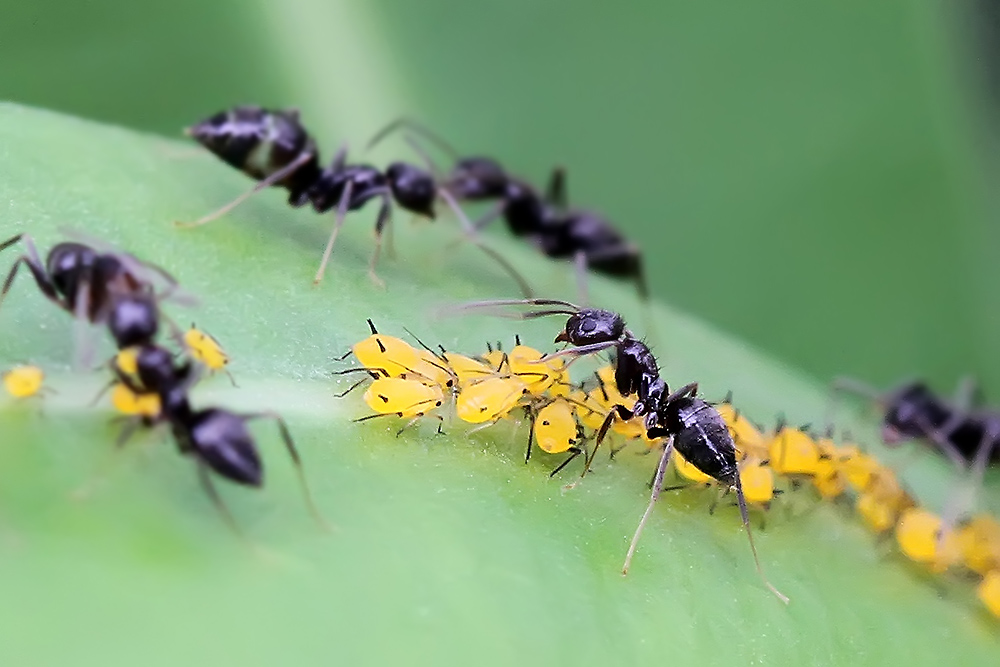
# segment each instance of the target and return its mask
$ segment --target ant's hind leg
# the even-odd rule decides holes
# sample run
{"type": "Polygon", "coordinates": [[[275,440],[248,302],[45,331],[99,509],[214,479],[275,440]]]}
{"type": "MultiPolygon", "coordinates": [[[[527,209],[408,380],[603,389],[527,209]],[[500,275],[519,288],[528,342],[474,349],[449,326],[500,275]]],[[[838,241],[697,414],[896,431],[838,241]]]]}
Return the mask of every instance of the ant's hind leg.
{"type": "Polygon", "coordinates": [[[320,527],[328,532],[332,532],[332,528],[320,512],[315,502],[306,478],[300,455],[295,445],[290,432],[284,419],[275,412],[266,411],[242,415],[245,420],[258,419],[269,419],[277,423],[281,437],[286,447],[288,453],[295,467],[305,502],[311,514],[320,527]]]}
{"type": "Polygon", "coordinates": [[[568,205],[568,200],[566,182],[566,172],[565,168],[561,166],[557,166],[552,170],[547,187],[545,198],[548,203],[557,208],[564,211],[568,205]]]}
{"type": "Polygon", "coordinates": [[[288,177],[310,160],[315,158],[315,154],[306,152],[302,154],[292,162],[258,182],[250,189],[216,210],[194,221],[174,221],[175,226],[183,228],[192,228],[206,224],[226,215],[259,191],[276,184],[288,177]]]}
{"type": "Polygon", "coordinates": [[[332,229],[319,266],[313,280],[313,286],[318,285],[322,280],[336,240],[340,230],[345,220],[353,188],[353,182],[349,181],[346,185],[336,208],[334,225],[332,229]]]}
{"type": "Polygon", "coordinates": [[[31,237],[26,234],[19,234],[3,242],[0,246],[1,251],[23,240],[26,248],[26,253],[17,258],[8,273],[0,290],[0,306],[13,285],[21,265],[26,265],[31,273],[38,287],[46,297],[60,307],[66,310],[66,306],[49,277],[44,264],[41,260],[31,237]]]}

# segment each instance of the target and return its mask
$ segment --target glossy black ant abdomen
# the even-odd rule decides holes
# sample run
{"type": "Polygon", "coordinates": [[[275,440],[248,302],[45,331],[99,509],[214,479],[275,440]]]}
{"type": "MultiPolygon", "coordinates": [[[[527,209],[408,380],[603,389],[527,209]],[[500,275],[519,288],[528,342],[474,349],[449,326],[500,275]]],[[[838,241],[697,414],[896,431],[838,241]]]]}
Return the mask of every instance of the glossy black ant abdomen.
{"type": "Polygon", "coordinates": [[[178,424],[174,429],[181,451],[195,456],[217,474],[238,484],[260,488],[263,483],[263,467],[252,437],[246,426],[247,418],[217,407],[195,412],[182,424],[178,424]]]}
{"type": "Polygon", "coordinates": [[[316,179],[320,170],[318,152],[314,140],[300,123],[298,110],[269,110],[254,106],[239,106],[229,110],[222,111],[187,129],[186,133],[226,163],[260,182],[249,192],[218,211],[191,224],[203,224],[228,212],[251,194],[269,186],[285,187],[290,191],[289,201],[294,204],[301,199],[301,195],[316,179]]]}
{"type": "Polygon", "coordinates": [[[432,220],[436,217],[434,207],[437,196],[437,188],[433,175],[427,171],[414,165],[403,162],[394,162],[387,167],[385,174],[394,199],[402,208],[432,220]]]}

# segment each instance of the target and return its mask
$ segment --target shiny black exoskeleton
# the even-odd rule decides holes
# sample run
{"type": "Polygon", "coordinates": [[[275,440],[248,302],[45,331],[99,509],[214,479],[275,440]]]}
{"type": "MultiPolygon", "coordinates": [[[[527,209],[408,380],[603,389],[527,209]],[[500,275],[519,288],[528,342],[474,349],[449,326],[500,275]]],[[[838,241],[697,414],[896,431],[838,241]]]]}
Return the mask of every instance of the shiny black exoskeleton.
{"type": "Polygon", "coordinates": [[[591,269],[599,273],[634,281],[641,298],[649,297],[643,268],[641,250],[622,235],[609,220],[591,211],[568,209],[564,171],[558,168],[553,170],[544,195],[526,182],[509,174],[497,160],[482,156],[461,157],[447,142],[424,126],[410,119],[402,118],[389,124],[373,138],[369,145],[373,145],[392,132],[401,129],[411,130],[430,140],[454,159],[453,166],[443,180],[442,188],[459,201],[496,202],[496,206],[473,225],[479,230],[501,216],[512,234],[528,240],[548,257],[574,260],[582,270],[591,269]]]}
{"type": "Polygon", "coordinates": [[[619,393],[626,397],[636,396],[636,400],[631,409],[619,404],[612,407],[597,433],[594,448],[586,460],[582,476],[587,473],[599,447],[616,419],[628,420],[638,416],[642,417],[647,438],[666,440],[653,482],[651,498],[631,543],[622,571],[627,572],[644,525],[663,489],[665,474],[673,448],[700,471],[736,491],[738,503],[758,573],[765,584],[778,598],[787,603],[788,599],[768,581],[759,563],[749,523],[749,516],[737,464],[735,444],[725,421],[713,406],[697,397],[698,383],[691,383],[672,393],[660,375],[656,359],[645,343],[636,339],[619,313],[599,309],[582,309],[568,302],[546,299],[471,303],[463,308],[493,308],[497,306],[537,306],[537,310],[520,313],[521,318],[528,319],[558,314],[569,316],[563,330],[554,338],[558,342],[566,342],[574,347],[555,354],[575,357],[614,348],[615,383],[619,393]]]}
{"type": "Polygon", "coordinates": [[[227,163],[259,182],[252,190],[216,211],[192,223],[177,223],[182,226],[196,226],[215,220],[231,210],[253,193],[270,186],[289,189],[289,203],[296,208],[309,204],[319,213],[336,210],[338,216],[314,282],[321,281],[338,230],[347,212],[358,210],[374,198],[382,201],[375,227],[377,244],[370,269],[373,279],[378,280],[374,273],[383,231],[390,220],[392,202],[406,210],[433,219],[437,190],[433,175],[410,163],[394,162],[383,172],[370,165],[346,163],[346,149],[339,150],[329,167],[320,168],[317,144],[300,122],[298,112],[293,110],[271,110],[250,106],[242,106],[216,114],[188,129],[188,134],[227,163]]]}
{"type": "Polygon", "coordinates": [[[59,243],[51,248],[43,265],[31,236],[20,234],[0,243],[1,251],[23,240],[27,252],[16,259],[0,289],[0,304],[10,290],[22,265],[27,267],[43,295],[65,311],[94,323],[107,325],[119,348],[152,341],[157,334],[160,316],[158,302],[178,286],[173,277],[155,265],[144,263],[127,254],[114,252],[100,252],[85,244],[73,242],[59,243]],[[165,283],[165,290],[157,292],[156,279],[165,283]]]}
{"type": "Polygon", "coordinates": [[[272,412],[240,414],[221,408],[193,409],[189,401],[188,390],[196,378],[190,361],[177,361],[172,352],[156,344],[141,345],[136,355],[136,378],[132,377],[115,368],[118,379],[135,393],[155,393],[160,399],[161,411],[156,418],[142,418],[146,425],[165,422],[170,428],[180,452],[195,459],[204,488],[227,522],[239,533],[233,520],[214,487],[208,470],[242,486],[260,487],[263,483],[263,466],[253,437],[247,428],[247,422],[261,417],[277,422],[281,436],[299,475],[307,505],[320,523],[324,523],[313,502],[305,481],[300,458],[284,419],[272,412]]]}

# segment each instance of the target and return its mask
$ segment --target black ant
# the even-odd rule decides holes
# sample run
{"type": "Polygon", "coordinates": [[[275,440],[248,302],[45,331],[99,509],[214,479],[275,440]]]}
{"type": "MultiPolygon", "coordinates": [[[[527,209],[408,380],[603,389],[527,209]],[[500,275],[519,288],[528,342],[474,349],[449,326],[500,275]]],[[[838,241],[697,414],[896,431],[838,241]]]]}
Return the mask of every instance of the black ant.
{"type": "MultiPolygon", "coordinates": [[[[370,148],[392,132],[401,129],[412,130],[429,140],[452,158],[455,163],[440,189],[459,201],[497,201],[496,205],[472,225],[477,232],[502,216],[512,234],[527,239],[548,257],[574,260],[580,294],[586,296],[586,273],[588,269],[611,276],[633,280],[642,300],[648,300],[648,289],[642,265],[642,254],[638,246],[630,242],[607,220],[593,211],[569,209],[567,203],[565,172],[560,167],[552,170],[545,194],[541,194],[529,184],[508,174],[497,160],[486,157],[462,157],[442,138],[421,124],[405,117],[390,123],[369,142],[370,148]]],[[[433,164],[422,147],[407,134],[408,142],[422,155],[429,165],[433,164]]]]}
{"type": "MultiPolygon", "coordinates": [[[[420,167],[404,162],[392,162],[384,172],[368,164],[347,164],[347,146],[341,146],[329,167],[320,168],[317,144],[302,124],[297,110],[269,110],[253,106],[240,106],[216,114],[186,130],[187,134],[227,163],[258,181],[250,190],[217,210],[193,222],[176,222],[179,227],[194,227],[209,223],[225,215],[256,192],[271,186],[289,189],[288,203],[295,208],[310,204],[319,214],[335,210],[335,221],[313,283],[321,282],[338,234],[348,212],[358,210],[374,198],[382,200],[375,223],[376,246],[369,264],[369,277],[378,285],[385,286],[375,271],[381,250],[383,233],[391,220],[392,203],[415,214],[433,220],[438,189],[433,175],[420,167]]],[[[513,276],[527,295],[532,292],[518,273],[493,250],[477,242],[478,246],[513,276]]],[[[463,221],[465,216],[455,204],[456,211],[463,221]]]]}
{"type": "Polygon", "coordinates": [[[134,377],[114,367],[119,380],[135,393],[155,393],[160,399],[160,414],[155,417],[142,417],[128,425],[118,440],[118,447],[123,446],[138,425],[152,426],[158,423],[168,423],[180,452],[195,459],[201,484],[214,505],[236,534],[243,535],[215,487],[210,471],[240,485],[260,488],[263,483],[263,466],[253,437],[247,428],[247,423],[256,419],[270,419],[277,423],[281,437],[296,469],[306,504],[316,520],[323,528],[327,526],[310,493],[299,454],[284,419],[275,412],[237,413],[218,407],[196,410],[189,404],[188,389],[197,377],[189,360],[177,365],[172,352],[156,344],[144,344],[138,350],[136,356],[136,372],[134,377]]]}
{"type": "Polygon", "coordinates": [[[769,582],[760,565],[752,535],[747,507],[737,464],[735,444],[724,419],[712,405],[697,397],[698,383],[691,383],[671,393],[665,381],[661,378],[655,357],[645,344],[634,337],[621,315],[607,310],[583,308],[564,301],[545,299],[529,299],[471,303],[458,307],[459,310],[480,309],[519,305],[540,306],[536,310],[511,314],[524,320],[551,315],[569,315],[565,327],[555,338],[555,342],[566,342],[574,347],[546,356],[570,356],[575,358],[614,348],[615,386],[624,397],[634,395],[638,398],[631,409],[616,404],[609,412],[597,434],[594,447],[584,466],[585,475],[615,419],[627,420],[642,415],[647,437],[651,439],[665,438],[666,442],[654,477],[651,498],[633,537],[622,570],[626,575],[643,529],[662,490],[667,466],[674,447],[693,466],[736,492],[744,528],[747,534],[759,576],[772,593],[787,604],[788,599],[769,582]]]}
{"type": "Polygon", "coordinates": [[[102,252],[86,244],[75,242],[64,242],[52,246],[43,265],[32,238],[26,234],[19,234],[0,243],[0,252],[23,240],[27,252],[17,258],[0,288],[0,306],[12,286],[22,265],[27,267],[43,295],[62,309],[74,315],[78,320],[98,324],[107,324],[119,348],[151,341],[155,336],[159,326],[158,302],[173,294],[177,288],[177,282],[169,273],[155,265],[143,262],[128,254],[119,252],[102,252]],[[154,282],[154,275],[166,283],[166,288],[158,293],[154,282]]]}

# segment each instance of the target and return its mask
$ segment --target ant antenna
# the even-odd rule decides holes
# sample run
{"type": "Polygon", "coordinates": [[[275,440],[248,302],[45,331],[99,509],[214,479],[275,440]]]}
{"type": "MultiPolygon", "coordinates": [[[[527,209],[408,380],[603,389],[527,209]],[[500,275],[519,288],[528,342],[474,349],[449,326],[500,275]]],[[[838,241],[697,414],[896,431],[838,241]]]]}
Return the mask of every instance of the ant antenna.
{"type": "Polygon", "coordinates": [[[390,134],[401,129],[407,129],[419,135],[433,144],[440,150],[455,161],[459,160],[459,155],[452,145],[438,134],[431,130],[425,125],[414,119],[403,116],[395,119],[378,131],[368,143],[365,150],[371,150],[379,143],[390,134]]]}

